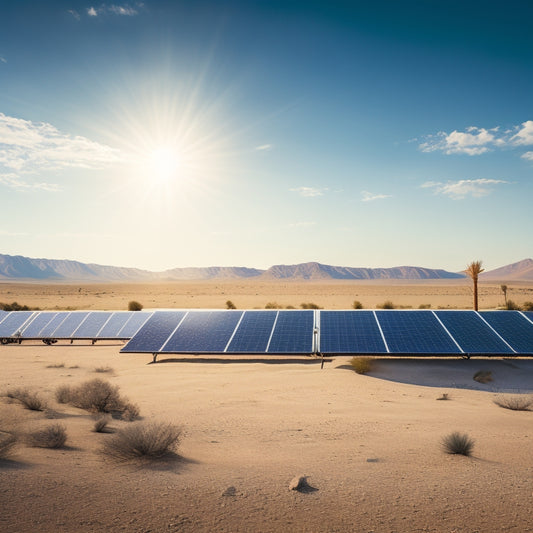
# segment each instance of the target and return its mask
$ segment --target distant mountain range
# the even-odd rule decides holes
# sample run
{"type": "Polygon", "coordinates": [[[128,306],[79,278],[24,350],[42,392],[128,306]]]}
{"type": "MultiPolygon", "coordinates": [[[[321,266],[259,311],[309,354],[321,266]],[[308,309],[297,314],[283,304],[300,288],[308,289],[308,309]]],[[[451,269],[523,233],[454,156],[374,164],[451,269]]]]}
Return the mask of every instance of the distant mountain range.
{"type": "MultiPolygon", "coordinates": [[[[275,265],[265,270],[242,267],[230,267],[176,268],[158,272],[126,267],[119,267],[88,264],[70,260],[35,259],[22,256],[13,256],[0,254],[0,280],[18,280],[120,282],[191,280],[244,279],[271,280],[375,280],[457,279],[465,277],[463,273],[454,273],[439,269],[432,269],[410,266],[405,266],[390,268],[361,268],[334,266],[311,262],[294,265],[275,265]]],[[[533,280],[533,259],[525,260],[482,274],[482,279],[507,280],[533,280]]]]}

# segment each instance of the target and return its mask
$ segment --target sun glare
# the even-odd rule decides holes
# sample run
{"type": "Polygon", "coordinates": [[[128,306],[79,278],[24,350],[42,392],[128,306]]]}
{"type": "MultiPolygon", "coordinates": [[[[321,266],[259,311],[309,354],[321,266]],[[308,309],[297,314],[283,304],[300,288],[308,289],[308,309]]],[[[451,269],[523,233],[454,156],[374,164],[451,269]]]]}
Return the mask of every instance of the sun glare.
{"type": "Polygon", "coordinates": [[[150,168],[153,173],[153,176],[156,180],[165,182],[177,178],[179,173],[180,159],[178,153],[174,150],[166,146],[162,146],[153,150],[149,155],[149,162],[150,168]]]}

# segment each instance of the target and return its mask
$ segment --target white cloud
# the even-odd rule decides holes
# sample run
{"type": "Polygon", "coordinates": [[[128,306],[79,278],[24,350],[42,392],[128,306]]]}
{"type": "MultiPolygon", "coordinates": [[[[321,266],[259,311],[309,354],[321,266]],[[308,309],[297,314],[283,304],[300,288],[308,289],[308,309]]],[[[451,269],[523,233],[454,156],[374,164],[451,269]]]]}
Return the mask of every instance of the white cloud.
{"type": "Polygon", "coordinates": [[[527,151],[529,152],[525,152],[521,157],[524,159],[528,160],[533,161],[533,151],[527,151]]]}
{"type": "Polygon", "coordinates": [[[273,147],[273,145],[269,144],[265,144],[255,147],[256,152],[257,151],[270,151],[273,147]]]}
{"type": "Polygon", "coordinates": [[[98,14],[97,10],[93,7],[91,5],[91,7],[87,9],[87,14],[92,17],[96,17],[98,14]]]}
{"type": "Polygon", "coordinates": [[[133,16],[138,14],[138,11],[132,7],[126,4],[121,6],[113,5],[112,5],[108,7],[108,11],[117,15],[126,16],[133,16]]]}
{"type": "Polygon", "coordinates": [[[66,11],[71,15],[77,20],[80,20],[80,14],[75,10],[71,9],[71,10],[66,11]]]}
{"type": "Polygon", "coordinates": [[[304,197],[313,197],[322,196],[327,189],[318,188],[302,186],[303,187],[294,188],[290,189],[290,191],[295,192],[299,194],[304,197]]]}
{"type": "Polygon", "coordinates": [[[516,134],[510,139],[513,144],[520,145],[533,145],[533,121],[530,120],[525,122],[520,126],[522,126],[516,134]]]}
{"type": "Polygon", "coordinates": [[[2,56],[0,56],[0,62],[3,63],[7,63],[7,60],[2,56]]]}
{"type": "Polygon", "coordinates": [[[468,180],[449,181],[445,183],[429,181],[421,185],[422,188],[429,188],[433,189],[435,194],[441,194],[457,200],[466,198],[467,196],[478,197],[486,196],[491,193],[495,185],[509,183],[504,180],[489,179],[481,178],[482,179],[468,180]]]}
{"type": "Polygon", "coordinates": [[[391,197],[391,195],[381,194],[374,194],[368,191],[362,191],[361,194],[361,201],[366,202],[374,201],[389,198],[391,197]]]}
{"type": "MultiPolygon", "coordinates": [[[[114,4],[109,5],[103,4],[100,7],[96,8],[93,6],[87,8],[87,14],[91,17],[96,17],[103,14],[111,14],[121,16],[134,16],[139,13],[138,9],[144,7],[144,3],[139,2],[135,4],[135,7],[129,4],[124,4],[120,5],[114,4]]],[[[69,11],[75,16],[73,11],[69,11]]]]}
{"type": "Polygon", "coordinates": [[[61,132],[51,124],[43,123],[37,123],[13,117],[0,113],[0,182],[11,187],[20,189],[35,188],[49,191],[58,189],[56,185],[43,183],[36,183],[29,185],[24,179],[24,175],[38,175],[41,171],[58,170],[69,168],[81,168],[92,169],[106,167],[121,160],[121,155],[119,151],[81,136],[72,136],[61,132]]]}

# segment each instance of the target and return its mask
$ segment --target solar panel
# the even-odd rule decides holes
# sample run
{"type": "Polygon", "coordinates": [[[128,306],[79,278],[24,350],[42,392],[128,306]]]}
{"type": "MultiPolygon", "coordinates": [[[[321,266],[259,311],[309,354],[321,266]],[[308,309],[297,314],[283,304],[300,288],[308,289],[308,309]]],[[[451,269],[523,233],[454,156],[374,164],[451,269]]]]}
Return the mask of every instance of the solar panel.
{"type": "Polygon", "coordinates": [[[34,313],[33,311],[14,311],[8,313],[8,315],[4,318],[0,324],[0,337],[6,338],[9,337],[19,337],[23,328],[25,324],[30,318],[34,313]]]}
{"type": "Polygon", "coordinates": [[[53,334],[56,329],[61,325],[61,323],[65,321],[71,313],[69,312],[58,312],[54,318],[41,330],[39,334],[40,338],[53,338],[53,334]]]}
{"type": "Polygon", "coordinates": [[[489,311],[479,313],[516,352],[533,354],[533,323],[527,320],[520,312],[514,311],[489,311]]]}
{"type": "MultiPolygon", "coordinates": [[[[163,345],[186,314],[186,311],[156,311],[147,320],[121,351],[127,353],[135,352],[144,353],[155,353],[160,352],[163,345]]],[[[139,311],[133,314],[141,314],[139,311]]]]}
{"type": "Polygon", "coordinates": [[[90,312],[71,312],[65,319],[57,328],[53,333],[53,337],[57,339],[70,339],[75,331],[81,323],[85,320],[89,313],[90,312]]]}
{"type": "Polygon", "coordinates": [[[75,330],[72,334],[72,338],[83,339],[94,339],[112,314],[111,312],[90,312],[86,318],[75,330]]]}
{"type": "Polygon", "coordinates": [[[529,320],[533,322],[533,312],[530,311],[522,313],[529,319],[529,320]]]}
{"type": "Polygon", "coordinates": [[[461,352],[432,312],[422,311],[376,311],[377,317],[390,352],[402,354],[418,353],[431,354],[457,354],[461,352]]]}
{"type": "Polygon", "coordinates": [[[449,332],[461,347],[463,351],[468,354],[480,353],[493,354],[509,354],[514,353],[481,318],[476,312],[468,311],[434,311],[449,332]]]}
{"type": "Polygon", "coordinates": [[[226,351],[229,353],[244,353],[253,354],[266,352],[266,351],[278,311],[245,311],[244,315],[241,320],[226,351]]]}
{"type": "Polygon", "coordinates": [[[268,353],[277,353],[281,354],[296,353],[300,354],[313,353],[314,349],[313,345],[314,325],[314,312],[309,309],[304,311],[279,311],[274,328],[267,350],[268,353]]]}
{"type": "Polygon", "coordinates": [[[33,318],[24,328],[22,332],[22,338],[28,339],[41,338],[39,334],[44,327],[57,315],[57,312],[38,312],[33,318]]]}
{"type": "Polygon", "coordinates": [[[223,353],[243,313],[242,311],[227,311],[190,311],[176,330],[161,349],[162,353],[223,353]]]}
{"type": "Polygon", "coordinates": [[[320,352],[326,354],[359,353],[363,354],[378,353],[388,353],[374,314],[372,311],[320,311],[320,352]]]}
{"type": "Polygon", "coordinates": [[[122,312],[114,312],[101,329],[97,334],[95,338],[104,339],[112,339],[119,338],[119,332],[130,318],[133,312],[124,311],[122,312]]]}
{"type": "Polygon", "coordinates": [[[118,334],[118,338],[125,339],[129,339],[133,337],[148,320],[153,314],[152,312],[143,312],[138,311],[134,312],[130,312],[130,317],[118,334]]]}

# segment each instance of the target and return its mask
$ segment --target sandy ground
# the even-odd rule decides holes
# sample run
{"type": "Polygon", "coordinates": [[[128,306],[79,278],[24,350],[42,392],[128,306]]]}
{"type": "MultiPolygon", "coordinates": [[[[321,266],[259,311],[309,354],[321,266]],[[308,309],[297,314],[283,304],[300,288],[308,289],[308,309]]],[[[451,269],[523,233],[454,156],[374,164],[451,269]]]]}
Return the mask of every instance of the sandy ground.
{"type": "MultiPolygon", "coordinates": [[[[0,282],[0,302],[14,302],[44,309],[67,309],[126,310],[129,301],[134,300],[141,302],[145,308],[224,308],[229,299],[240,309],[264,308],[267,303],[274,302],[284,307],[291,306],[298,308],[301,303],[312,302],[326,309],[350,309],[355,299],[360,301],[365,308],[374,308],[388,300],[399,306],[417,308],[421,305],[430,305],[433,309],[444,308],[472,309],[472,294],[471,279],[454,280],[408,281],[376,281],[282,282],[262,282],[246,280],[232,281],[145,283],[70,284],[58,283],[53,284],[0,282]]],[[[504,305],[504,298],[499,283],[482,283],[479,290],[479,305],[481,309],[489,309],[504,305]]],[[[533,284],[525,282],[508,282],[508,298],[521,305],[527,301],[533,301],[533,284]]]]}
{"type": "MultiPolygon", "coordinates": [[[[533,360],[381,359],[370,374],[360,376],[347,368],[347,358],[327,360],[322,370],[319,362],[306,358],[275,361],[214,358],[203,362],[183,358],[150,364],[148,355],[119,355],[120,344],[79,344],[50,346],[26,344],[0,347],[1,366],[0,391],[21,385],[37,389],[46,397],[68,431],[68,448],[59,451],[19,446],[9,460],[0,461],[0,531],[11,532],[317,532],[533,532],[533,412],[510,411],[494,405],[493,398],[504,391],[533,393],[533,360]],[[54,402],[56,386],[77,383],[100,376],[120,386],[121,392],[139,405],[144,420],[173,421],[184,428],[179,459],[151,466],[123,465],[107,461],[99,450],[110,434],[92,433],[93,420],[86,412],[54,402]],[[440,448],[440,438],[456,430],[467,433],[476,441],[472,458],[445,454],[440,448]],[[317,491],[302,493],[287,490],[290,480],[303,474],[317,491]],[[492,370],[494,381],[483,386],[471,378],[477,370],[492,370]],[[97,366],[112,366],[113,373],[95,374],[97,366]],[[449,395],[449,401],[436,401],[444,392],[449,395]],[[235,495],[223,495],[233,485],[235,495]],[[65,367],[47,368],[64,362],[65,367]]],[[[26,430],[50,423],[45,414],[29,411],[0,399],[0,420],[26,430]]],[[[112,421],[115,430],[129,423],[112,421]]]]}

